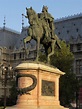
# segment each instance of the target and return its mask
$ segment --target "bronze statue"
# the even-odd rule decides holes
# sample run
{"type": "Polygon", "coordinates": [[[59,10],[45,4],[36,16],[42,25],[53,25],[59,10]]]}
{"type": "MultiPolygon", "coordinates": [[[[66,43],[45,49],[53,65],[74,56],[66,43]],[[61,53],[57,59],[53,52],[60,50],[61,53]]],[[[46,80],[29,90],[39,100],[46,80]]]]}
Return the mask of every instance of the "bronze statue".
{"type": "Polygon", "coordinates": [[[31,39],[33,39],[37,41],[37,54],[36,59],[38,62],[39,53],[40,45],[41,43],[44,47],[44,48],[47,58],[48,63],[50,62],[50,58],[54,53],[55,48],[57,45],[60,49],[60,45],[59,41],[60,41],[56,34],[54,32],[55,27],[54,26],[54,19],[48,12],[48,8],[45,6],[43,6],[42,13],[38,13],[38,14],[31,8],[33,7],[27,8],[26,9],[26,14],[28,14],[24,17],[28,18],[29,23],[30,25],[27,30],[28,34],[28,35],[24,40],[24,44],[28,43],[28,41],[29,43],[31,39]],[[51,50],[49,53],[49,49],[51,50]]]}

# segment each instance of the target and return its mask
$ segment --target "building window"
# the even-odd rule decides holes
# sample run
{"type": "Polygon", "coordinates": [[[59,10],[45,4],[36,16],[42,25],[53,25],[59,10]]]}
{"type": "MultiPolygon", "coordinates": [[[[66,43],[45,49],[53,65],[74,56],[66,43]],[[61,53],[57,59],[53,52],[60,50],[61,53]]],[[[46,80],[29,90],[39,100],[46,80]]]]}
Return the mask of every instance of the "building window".
{"type": "Polygon", "coordinates": [[[21,54],[20,52],[19,57],[21,60],[21,54]]]}
{"type": "Polygon", "coordinates": [[[69,30],[67,30],[67,35],[69,32],[69,30]]]}
{"type": "Polygon", "coordinates": [[[70,45],[70,49],[73,53],[73,45],[70,45]]]}
{"type": "Polygon", "coordinates": [[[82,60],[77,60],[76,63],[76,73],[78,74],[82,74],[82,60]]]}
{"type": "Polygon", "coordinates": [[[9,49],[11,49],[11,46],[9,46],[9,49]]]}
{"type": "Polygon", "coordinates": [[[77,33],[79,29],[77,27],[76,31],[77,33]]]}
{"type": "Polygon", "coordinates": [[[57,33],[60,35],[60,32],[57,33]]]}
{"type": "Polygon", "coordinates": [[[14,59],[16,59],[16,54],[14,52],[14,59]]]}
{"type": "Polygon", "coordinates": [[[81,50],[81,44],[77,44],[77,50],[81,50]]]}
{"type": "Polygon", "coordinates": [[[75,24],[74,25],[75,27],[75,24]]]}

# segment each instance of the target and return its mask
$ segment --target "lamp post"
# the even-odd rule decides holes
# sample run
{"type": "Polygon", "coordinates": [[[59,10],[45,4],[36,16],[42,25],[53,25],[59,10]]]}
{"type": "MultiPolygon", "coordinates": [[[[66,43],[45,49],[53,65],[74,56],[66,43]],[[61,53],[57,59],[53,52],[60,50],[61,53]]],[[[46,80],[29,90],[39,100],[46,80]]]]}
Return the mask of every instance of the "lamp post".
{"type": "Polygon", "coordinates": [[[78,92],[76,92],[76,109],[78,109],[78,92]]]}
{"type": "MultiPolygon", "coordinates": [[[[78,93],[79,89],[79,86],[77,86],[76,89],[76,109],[79,109],[79,91],[78,93]]],[[[79,79],[77,75],[76,78],[76,79],[79,84],[79,79]]]]}
{"type": "Polygon", "coordinates": [[[10,66],[6,66],[2,65],[1,67],[2,71],[2,77],[4,88],[4,109],[6,108],[6,97],[7,85],[7,80],[9,79],[13,79],[13,75],[14,77],[13,72],[13,68],[9,65],[10,66]]]}

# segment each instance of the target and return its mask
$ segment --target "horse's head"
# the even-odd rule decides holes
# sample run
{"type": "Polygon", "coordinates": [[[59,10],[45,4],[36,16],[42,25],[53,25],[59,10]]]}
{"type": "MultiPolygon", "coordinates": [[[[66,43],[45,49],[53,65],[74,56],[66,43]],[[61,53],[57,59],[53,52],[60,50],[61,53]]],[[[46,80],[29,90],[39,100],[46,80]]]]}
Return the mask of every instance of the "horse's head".
{"type": "Polygon", "coordinates": [[[31,6],[30,8],[26,8],[26,13],[28,17],[29,20],[29,16],[30,17],[34,15],[36,15],[36,13],[32,8],[31,6]]]}
{"type": "Polygon", "coordinates": [[[37,17],[37,14],[36,13],[32,8],[31,6],[30,8],[26,8],[26,13],[29,21],[30,22],[28,23],[32,25],[34,21],[37,17]]]}

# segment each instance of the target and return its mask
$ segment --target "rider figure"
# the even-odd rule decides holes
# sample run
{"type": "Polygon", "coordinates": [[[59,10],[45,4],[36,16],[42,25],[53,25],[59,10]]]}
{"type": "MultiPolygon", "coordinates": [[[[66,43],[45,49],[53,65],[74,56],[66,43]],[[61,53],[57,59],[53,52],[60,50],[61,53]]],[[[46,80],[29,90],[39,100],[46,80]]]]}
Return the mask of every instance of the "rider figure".
{"type": "MultiPolygon", "coordinates": [[[[54,18],[50,15],[52,14],[48,13],[48,7],[47,6],[43,6],[41,17],[41,18],[45,20],[49,29],[50,33],[50,37],[53,38],[54,38],[54,29],[55,31],[54,22],[54,18]]],[[[47,29],[46,31],[48,31],[47,29]]]]}

